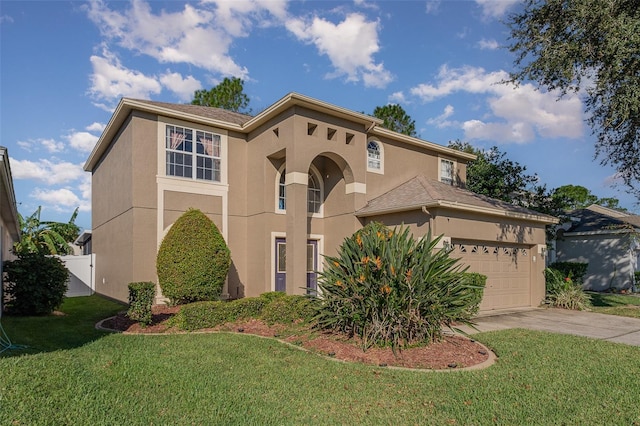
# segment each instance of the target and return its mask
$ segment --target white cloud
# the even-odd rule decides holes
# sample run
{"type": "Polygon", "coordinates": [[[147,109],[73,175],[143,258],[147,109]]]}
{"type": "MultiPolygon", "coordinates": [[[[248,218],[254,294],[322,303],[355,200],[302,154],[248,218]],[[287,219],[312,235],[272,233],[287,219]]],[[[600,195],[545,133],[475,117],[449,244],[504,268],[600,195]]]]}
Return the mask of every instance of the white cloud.
{"type": "Polygon", "coordinates": [[[427,0],[426,3],[426,14],[436,14],[438,13],[441,2],[441,0],[427,0]]]}
{"type": "Polygon", "coordinates": [[[106,124],[97,122],[95,122],[85,128],[85,130],[92,132],[96,132],[100,133],[106,128],[106,124]]]}
{"type": "Polygon", "coordinates": [[[64,143],[57,141],[53,139],[43,139],[41,138],[39,139],[23,141],[18,141],[17,143],[20,147],[28,152],[37,151],[44,149],[50,153],[55,153],[64,151],[64,143]]]}
{"type": "Polygon", "coordinates": [[[79,151],[84,152],[91,152],[93,149],[99,138],[99,137],[87,132],[80,131],[82,132],[71,131],[73,132],[66,136],[68,140],[71,147],[79,151]]]}
{"type": "Polygon", "coordinates": [[[181,101],[188,101],[193,98],[193,95],[196,90],[202,89],[202,85],[198,80],[191,76],[185,77],[184,79],[180,73],[173,73],[166,71],[168,72],[160,76],[160,81],[163,85],[165,87],[176,94],[181,101]]]}
{"type": "Polygon", "coordinates": [[[14,19],[9,15],[3,15],[1,16],[0,17],[0,23],[13,23],[14,21],[14,19]]]}
{"type": "Polygon", "coordinates": [[[568,95],[558,101],[556,92],[544,92],[536,90],[532,84],[524,84],[517,87],[499,83],[508,78],[508,73],[504,71],[487,72],[483,69],[469,66],[455,69],[442,66],[434,84],[421,84],[411,89],[411,93],[426,102],[455,94],[460,92],[487,96],[486,103],[491,113],[488,119],[494,121],[484,121],[476,119],[466,121],[462,125],[466,137],[472,139],[484,139],[501,142],[513,142],[522,143],[530,141],[538,134],[543,137],[553,138],[557,137],[580,138],[583,134],[583,104],[577,96],[568,95]]]}
{"type": "Polygon", "coordinates": [[[153,13],[150,4],[142,0],[133,0],[130,9],[121,12],[109,9],[103,1],[93,1],[85,8],[89,17],[99,28],[102,34],[107,40],[115,40],[121,47],[148,55],[161,62],[170,63],[186,63],[211,71],[243,78],[247,78],[248,70],[240,66],[231,58],[229,51],[235,37],[247,37],[254,20],[268,26],[270,14],[282,18],[286,12],[286,2],[282,1],[265,2],[253,1],[230,2],[226,1],[203,2],[200,7],[186,4],[182,10],[174,13],[163,11],[157,14],[153,13]]]}
{"type": "Polygon", "coordinates": [[[93,69],[93,73],[91,76],[91,84],[90,93],[98,99],[103,99],[108,101],[112,101],[121,97],[128,97],[148,99],[151,94],[157,94],[161,92],[161,85],[155,77],[149,77],[138,71],[128,69],[121,64],[120,60],[105,47],[102,52],[102,56],[92,55],[90,59],[93,69]]]}
{"type": "Polygon", "coordinates": [[[373,57],[380,49],[378,42],[379,21],[367,21],[363,14],[353,13],[346,16],[342,22],[335,24],[321,18],[315,17],[309,21],[298,18],[290,19],[286,24],[287,29],[291,32],[301,41],[315,45],[320,53],[327,56],[335,69],[334,73],[327,74],[328,79],[339,76],[346,76],[347,81],[354,82],[363,81],[365,86],[378,87],[384,87],[393,80],[392,74],[384,68],[383,63],[375,63],[373,57]]]}
{"type": "Polygon", "coordinates": [[[399,91],[400,92],[395,92],[388,97],[388,99],[389,103],[402,104],[409,104],[410,102],[405,96],[403,92],[399,91]]]}
{"type": "Polygon", "coordinates": [[[489,40],[482,38],[478,43],[479,48],[482,50],[495,50],[499,48],[499,44],[498,43],[495,39],[489,39],[489,40]]]}
{"type": "Polygon", "coordinates": [[[45,203],[50,207],[59,212],[66,212],[75,207],[79,207],[81,211],[90,211],[90,200],[79,198],[70,188],[50,189],[44,189],[36,188],[31,192],[30,197],[34,198],[40,202],[45,203]]]}
{"type": "Polygon", "coordinates": [[[454,107],[451,105],[447,105],[444,109],[442,114],[434,118],[427,120],[428,124],[434,125],[439,128],[449,127],[457,123],[446,120],[454,113],[454,107]]]}
{"type": "Polygon", "coordinates": [[[12,169],[12,174],[14,179],[30,179],[40,181],[49,185],[57,185],[71,182],[83,177],[85,173],[82,168],[82,164],[76,164],[65,161],[56,162],[48,159],[41,159],[37,161],[12,159],[11,163],[12,169]]]}
{"type": "Polygon", "coordinates": [[[522,0],[476,0],[476,2],[480,7],[482,11],[483,17],[484,19],[498,18],[502,17],[512,6],[520,2],[522,0]]]}

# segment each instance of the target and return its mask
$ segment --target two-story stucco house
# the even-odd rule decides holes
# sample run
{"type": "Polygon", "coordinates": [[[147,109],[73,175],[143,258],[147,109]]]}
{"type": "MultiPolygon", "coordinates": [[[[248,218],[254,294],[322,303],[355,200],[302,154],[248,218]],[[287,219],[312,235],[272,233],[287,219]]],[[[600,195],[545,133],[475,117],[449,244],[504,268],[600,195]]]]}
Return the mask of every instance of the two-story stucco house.
{"type": "Polygon", "coordinates": [[[274,289],[299,294],[316,285],[316,272],[322,268],[322,255],[334,255],[343,239],[374,219],[391,226],[408,225],[416,238],[431,232],[453,246],[453,255],[489,277],[481,309],[537,306],[544,297],[544,227],[555,219],[464,191],[466,164],[474,156],[382,128],[379,119],[291,92],[254,117],[214,108],[128,99],[122,99],[84,167],[92,174],[92,248],[96,256],[96,291],[119,300],[127,300],[127,283],[134,281],[156,281],[156,251],[170,225],[189,207],[201,209],[216,223],[231,249],[232,263],[225,292],[231,298],[257,295],[274,289]]]}

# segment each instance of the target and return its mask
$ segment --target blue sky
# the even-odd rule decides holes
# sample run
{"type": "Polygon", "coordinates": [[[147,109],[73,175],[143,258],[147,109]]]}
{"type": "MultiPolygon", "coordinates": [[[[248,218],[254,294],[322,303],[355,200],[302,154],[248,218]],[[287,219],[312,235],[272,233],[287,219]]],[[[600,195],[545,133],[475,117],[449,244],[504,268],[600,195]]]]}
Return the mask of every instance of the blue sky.
{"type": "Polygon", "coordinates": [[[289,92],[297,92],[353,110],[371,113],[375,106],[399,102],[415,121],[420,138],[444,145],[459,138],[483,149],[496,145],[552,189],[567,184],[583,185],[600,197],[617,197],[623,206],[637,213],[636,199],[610,184],[615,183],[615,171],[594,160],[594,138],[584,122],[584,102],[574,95],[558,101],[554,93],[539,92],[529,83],[516,88],[499,83],[512,68],[513,56],[504,48],[509,33],[501,20],[521,6],[513,0],[344,2],[267,0],[182,2],[176,1],[1,1],[0,6],[0,143],[9,150],[19,212],[27,216],[42,204],[42,219],[66,221],[76,207],[81,207],[77,223],[86,230],[91,228],[90,175],[81,169],[119,99],[123,96],[169,102],[189,102],[195,89],[212,87],[227,76],[243,77],[253,112],[259,112],[289,92]]]}

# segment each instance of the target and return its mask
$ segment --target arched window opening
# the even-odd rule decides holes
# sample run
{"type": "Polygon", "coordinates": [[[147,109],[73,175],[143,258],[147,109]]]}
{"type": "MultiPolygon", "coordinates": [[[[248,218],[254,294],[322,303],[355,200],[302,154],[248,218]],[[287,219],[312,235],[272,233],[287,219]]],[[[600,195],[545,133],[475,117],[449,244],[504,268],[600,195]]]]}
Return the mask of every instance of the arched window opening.
{"type": "MultiPolygon", "coordinates": [[[[308,213],[316,214],[320,213],[323,200],[321,185],[318,178],[315,173],[309,170],[308,179],[307,204],[307,209],[308,213]]],[[[286,177],[286,169],[283,169],[279,176],[278,189],[277,210],[284,212],[286,209],[286,187],[285,183],[286,177]]]]}
{"type": "Polygon", "coordinates": [[[381,151],[380,147],[378,143],[374,141],[370,141],[367,145],[367,151],[368,161],[367,165],[368,169],[379,170],[381,169],[381,151]]]}

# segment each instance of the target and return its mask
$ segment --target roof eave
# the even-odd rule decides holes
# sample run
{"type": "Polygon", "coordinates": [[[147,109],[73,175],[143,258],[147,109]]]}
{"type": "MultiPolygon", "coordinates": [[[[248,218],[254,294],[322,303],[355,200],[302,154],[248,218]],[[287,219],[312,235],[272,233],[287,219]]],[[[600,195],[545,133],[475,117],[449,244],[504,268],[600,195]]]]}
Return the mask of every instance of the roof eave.
{"type": "Polygon", "coordinates": [[[157,105],[153,105],[128,98],[122,98],[115,110],[110,120],[84,165],[84,170],[91,172],[108,147],[108,143],[113,139],[131,112],[135,110],[152,113],[157,115],[180,119],[219,128],[241,132],[243,131],[242,126],[225,121],[209,118],[194,114],[178,111],[157,105]]]}
{"type": "Polygon", "coordinates": [[[369,133],[402,141],[416,146],[427,147],[439,153],[467,161],[473,161],[478,157],[474,154],[466,153],[466,152],[447,147],[428,141],[393,131],[379,126],[376,126],[371,129],[369,133]]]}
{"type": "Polygon", "coordinates": [[[297,93],[291,92],[252,118],[243,125],[243,131],[248,132],[252,131],[270,119],[290,108],[294,106],[301,106],[309,108],[315,111],[331,114],[333,116],[346,119],[360,123],[368,126],[381,125],[383,121],[375,117],[360,113],[322,101],[297,93]]]}
{"type": "Polygon", "coordinates": [[[359,213],[355,213],[357,217],[368,217],[410,211],[419,209],[440,208],[446,208],[455,210],[466,211],[474,213],[480,213],[492,216],[531,221],[547,224],[555,224],[559,223],[559,219],[550,216],[542,215],[529,214],[485,207],[482,207],[461,203],[442,200],[437,200],[427,203],[423,203],[399,207],[359,213]]]}

